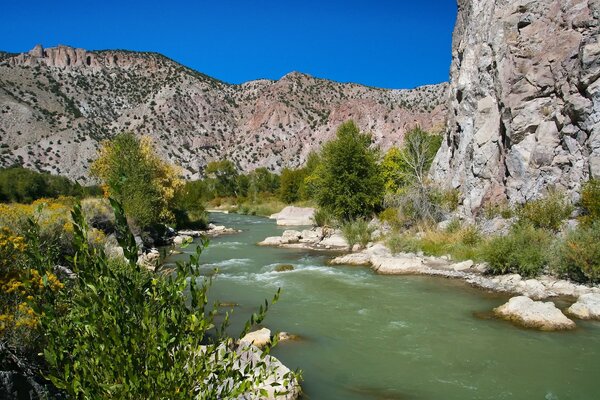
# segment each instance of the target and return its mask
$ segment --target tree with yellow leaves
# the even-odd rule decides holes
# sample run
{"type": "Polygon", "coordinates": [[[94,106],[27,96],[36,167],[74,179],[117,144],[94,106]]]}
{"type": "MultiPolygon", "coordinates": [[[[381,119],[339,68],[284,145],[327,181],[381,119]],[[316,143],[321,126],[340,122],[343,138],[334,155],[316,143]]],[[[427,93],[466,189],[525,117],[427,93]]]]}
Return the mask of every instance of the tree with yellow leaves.
{"type": "Polygon", "coordinates": [[[111,140],[103,142],[98,159],[94,161],[91,167],[92,174],[102,179],[105,195],[113,197],[122,203],[126,213],[140,228],[145,228],[157,223],[173,223],[174,217],[172,210],[176,192],[182,188],[184,184],[177,167],[160,159],[155,152],[151,139],[147,137],[138,138],[133,133],[121,133],[111,140]]]}

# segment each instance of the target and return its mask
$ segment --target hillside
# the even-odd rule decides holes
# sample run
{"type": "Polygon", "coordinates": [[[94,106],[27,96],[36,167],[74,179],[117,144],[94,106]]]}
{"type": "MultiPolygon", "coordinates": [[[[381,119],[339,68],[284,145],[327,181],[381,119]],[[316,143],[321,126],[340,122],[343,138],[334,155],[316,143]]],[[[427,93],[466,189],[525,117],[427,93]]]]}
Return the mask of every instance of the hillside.
{"type": "Polygon", "coordinates": [[[88,169],[101,141],[125,130],[153,137],[160,153],[185,169],[186,177],[197,177],[209,161],[224,158],[232,160],[240,170],[248,171],[261,166],[277,171],[287,166],[294,167],[302,164],[308,153],[332,137],[338,124],[348,119],[354,119],[362,130],[372,132],[376,143],[384,149],[401,142],[405,132],[417,124],[426,129],[441,130],[445,121],[447,84],[431,85],[409,90],[378,89],[350,83],[338,83],[295,72],[290,73],[278,80],[256,80],[237,85],[227,84],[181,65],[159,54],[116,50],[90,51],[63,46],[45,49],[39,45],[29,52],[18,54],[0,53],[0,166],[19,164],[29,168],[64,175],[82,182],[89,181],[88,169]]]}

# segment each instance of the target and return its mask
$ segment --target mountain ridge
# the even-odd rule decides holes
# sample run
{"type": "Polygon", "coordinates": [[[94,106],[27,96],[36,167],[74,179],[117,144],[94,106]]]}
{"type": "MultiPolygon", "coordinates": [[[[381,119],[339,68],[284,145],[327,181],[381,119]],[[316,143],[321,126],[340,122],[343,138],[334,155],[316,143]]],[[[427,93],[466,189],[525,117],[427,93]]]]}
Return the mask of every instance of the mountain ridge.
{"type": "Polygon", "coordinates": [[[116,50],[89,51],[66,46],[47,48],[37,45],[30,52],[0,56],[0,166],[18,164],[33,169],[67,176],[82,182],[89,182],[88,168],[102,140],[124,131],[152,136],[161,155],[182,166],[186,177],[198,178],[208,161],[225,158],[231,159],[242,172],[263,166],[275,171],[301,165],[310,152],[332,137],[338,125],[348,119],[354,119],[362,130],[371,132],[377,145],[384,149],[400,144],[405,133],[416,125],[429,130],[440,130],[445,122],[447,83],[423,86],[413,89],[379,89],[353,83],[340,83],[294,71],[277,80],[259,79],[237,84],[224,82],[185,66],[159,53],[116,50]]]}

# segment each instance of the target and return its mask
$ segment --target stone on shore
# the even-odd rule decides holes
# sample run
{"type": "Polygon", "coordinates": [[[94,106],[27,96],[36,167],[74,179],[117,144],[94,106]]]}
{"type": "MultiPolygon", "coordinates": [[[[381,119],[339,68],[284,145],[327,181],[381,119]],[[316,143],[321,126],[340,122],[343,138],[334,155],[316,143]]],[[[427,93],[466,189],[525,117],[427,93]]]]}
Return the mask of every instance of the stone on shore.
{"type": "Polygon", "coordinates": [[[573,329],[576,326],[574,322],[566,317],[552,302],[547,302],[535,301],[525,296],[518,296],[512,298],[506,303],[494,309],[494,313],[498,316],[504,319],[515,322],[525,327],[538,329],[548,331],[573,329]]]}
{"type": "Polygon", "coordinates": [[[273,237],[268,237],[266,238],[262,241],[258,243],[258,245],[263,246],[278,246],[282,244],[282,237],[278,236],[271,236],[273,237]]]}
{"type": "Polygon", "coordinates": [[[271,332],[268,328],[263,328],[256,331],[250,332],[240,339],[240,343],[245,343],[253,345],[259,348],[261,348],[265,346],[271,342],[271,332]]]}
{"type": "Polygon", "coordinates": [[[408,257],[397,256],[393,257],[379,256],[372,256],[371,261],[372,267],[374,271],[380,274],[396,275],[420,273],[424,270],[424,263],[423,259],[416,257],[408,257]]]}
{"type": "Polygon", "coordinates": [[[314,215],[315,209],[310,207],[302,208],[304,207],[286,206],[283,210],[276,214],[272,214],[269,218],[277,220],[277,225],[284,226],[292,226],[313,225],[314,221],[314,215]]]}
{"type": "Polygon", "coordinates": [[[173,238],[173,244],[179,246],[183,245],[184,243],[188,243],[192,241],[192,236],[179,234],[173,238]]]}
{"type": "Polygon", "coordinates": [[[298,231],[294,230],[285,230],[282,235],[281,238],[281,243],[284,244],[293,243],[297,243],[300,239],[302,237],[302,233],[298,231]]]}
{"type": "Polygon", "coordinates": [[[320,245],[325,247],[326,248],[347,248],[349,247],[348,243],[341,233],[337,232],[334,232],[333,234],[329,236],[324,238],[320,243],[320,245]]]}
{"type": "Polygon", "coordinates": [[[600,294],[596,293],[590,293],[579,296],[577,302],[570,306],[567,311],[570,314],[580,319],[595,319],[600,320],[600,294]]]}
{"type": "Polygon", "coordinates": [[[463,271],[471,269],[473,267],[474,263],[472,260],[467,260],[465,261],[453,264],[450,267],[455,271],[463,271]]]}

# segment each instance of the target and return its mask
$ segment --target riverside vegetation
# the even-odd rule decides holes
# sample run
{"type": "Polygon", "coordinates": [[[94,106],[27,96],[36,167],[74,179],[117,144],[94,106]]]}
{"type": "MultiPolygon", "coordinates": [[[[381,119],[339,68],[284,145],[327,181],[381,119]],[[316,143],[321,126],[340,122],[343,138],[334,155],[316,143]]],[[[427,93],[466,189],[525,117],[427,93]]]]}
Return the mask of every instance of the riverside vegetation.
{"type": "MultiPolygon", "coordinates": [[[[220,324],[215,322],[217,307],[208,305],[207,294],[210,282],[200,275],[200,255],[207,242],[204,238],[188,262],[177,262],[175,273],[152,273],[138,264],[138,246],[130,229],[148,233],[160,223],[178,222],[176,210],[181,204],[183,186],[172,167],[156,157],[149,142],[124,133],[105,145],[96,165],[103,179],[105,193],[123,200],[85,199],[81,201],[73,198],[40,199],[30,204],[0,204],[0,267],[0,370],[22,375],[27,387],[15,388],[19,393],[33,391],[37,397],[106,398],[236,398],[243,395],[265,396],[269,393],[287,392],[290,382],[297,382],[299,376],[292,372],[281,372],[277,382],[273,382],[274,366],[268,355],[270,347],[260,352],[242,346],[225,334],[228,316],[220,324]],[[111,237],[122,250],[121,256],[106,254],[111,237]],[[126,152],[137,163],[119,163],[115,161],[126,152]],[[143,207],[154,207],[155,216],[151,217],[143,207]],[[147,199],[149,192],[160,199],[147,199]]],[[[239,338],[264,319],[270,303],[266,301],[249,319],[239,338]]],[[[280,297],[277,291],[273,303],[280,297]]]]}

